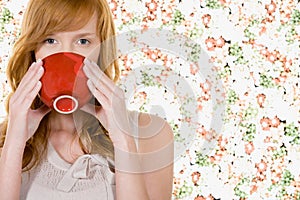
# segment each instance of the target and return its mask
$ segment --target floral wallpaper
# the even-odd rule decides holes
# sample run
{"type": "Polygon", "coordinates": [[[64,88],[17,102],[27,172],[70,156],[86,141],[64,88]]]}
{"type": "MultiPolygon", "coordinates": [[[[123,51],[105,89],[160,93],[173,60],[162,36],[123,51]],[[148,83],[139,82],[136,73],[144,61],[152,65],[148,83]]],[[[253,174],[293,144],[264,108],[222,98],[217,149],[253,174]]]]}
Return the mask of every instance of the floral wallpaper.
{"type": "MultiPolygon", "coordinates": [[[[300,44],[300,2],[296,0],[247,0],[243,1],[227,0],[108,0],[117,28],[122,75],[120,85],[127,95],[128,104],[130,108],[159,115],[167,120],[173,128],[176,143],[175,148],[173,199],[199,200],[210,199],[230,200],[235,199],[300,199],[300,68],[299,64],[300,44]]],[[[6,82],[5,70],[15,38],[19,35],[20,24],[27,0],[1,0],[0,5],[0,99],[0,116],[3,120],[5,99],[10,89],[6,82]]]]}

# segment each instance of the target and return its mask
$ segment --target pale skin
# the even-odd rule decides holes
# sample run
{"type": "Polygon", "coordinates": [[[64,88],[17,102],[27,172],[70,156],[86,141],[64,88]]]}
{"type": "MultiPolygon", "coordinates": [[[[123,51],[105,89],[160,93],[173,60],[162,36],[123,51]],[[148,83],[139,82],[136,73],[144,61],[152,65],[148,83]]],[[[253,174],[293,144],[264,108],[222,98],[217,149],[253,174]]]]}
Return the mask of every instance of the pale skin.
{"type": "MultiPolygon", "coordinates": [[[[85,105],[79,112],[86,112],[94,115],[103,125],[108,131],[115,149],[115,162],[121,165],[116,164],[116,199],[121,200],[129,199],[134,200],[148,199],[163,200],[171,199],[173,171],[173,136],[171,128],[165,121],[158,117],[143,113],[139,115],[138,126],[141,137],[138,141],[138,149],[135,140],[130,135],[132,132],[132,125],[129,121],[129,113],[125,106],[124,95],[123,91],[101,71],[95,62],[97,59],[94,53],[99,51],[98,47],[100,43],[96,33],[96,18],[94,15],[87,25],[80,29],[75,31],[61,32],[50,35],[39,47],[35,53],[36,57],[41,59],[51,54],[58,52],[73,52],[89,57],[85,61],[84,71],[89,80],[87,83],[90,90],[96,99],[100,102],[101,106],[95,109],[89,105],[85,105]],[[134,167],[130,172],[130,163],[134,163],[134,167]],[[126,165],[126,171],[122,171],[124,162],[126,165]],[[133,173],[136,169],[140,169],[139,173],[133,173]],[[123,152],[131,152],[128,154],[123,152]]],[[[33,63],[23,78],[19,86],[9,102],[10,107],[9,120],[7,135],[4,146],[1,153],[0,164],[0,199],[19,199],[21,183],[22,161],[22,156],[26,142],[34,133],[43,117],[50,112],[50,122],[51,130],[49,140],[61,157],[68,162],[72,163],[83,153],[76,138],[76,129],[72,115],[63,115],[53,111],[46,107],[43,107],[37,110],[31,110],[30,106],[32,102],[37,95],[41,87],[40,79],[44,72],[41,61],[33,63]]]]}

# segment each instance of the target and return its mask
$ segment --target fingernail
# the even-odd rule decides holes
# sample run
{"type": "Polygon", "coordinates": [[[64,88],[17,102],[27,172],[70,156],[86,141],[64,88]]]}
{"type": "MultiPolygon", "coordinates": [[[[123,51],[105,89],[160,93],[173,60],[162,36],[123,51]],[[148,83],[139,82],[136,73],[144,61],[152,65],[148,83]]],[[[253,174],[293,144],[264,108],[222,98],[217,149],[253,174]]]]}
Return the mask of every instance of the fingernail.
{"type": "Polygon", "coordinates": [[[90,64],[91,63],[89,59],[87,58],[85,58],[84,61],[85,64],[90,64]]]}
{"type": "Polygon", "coordinates": [[[87,68],[85,64],[83,67],[84,68],[82,68],[85,73],[87,72],[87,68]]]}
{"type": "Polygon", "coordinates": [[[37,63],[41,63],[42,61],[43,60],[39,59],[35,62],[37,63]]]}
{"type": "Polygon", "coordinates": [[[40,66],[39,71],[39,73],[43,73],[44,71],[44,70],[43,66],[40,66]]]}
{"type": "Polygon", "coordinates": [[[87,81],[87,85],[90,86],[92,86],[93,85],[91,80],[89,78],[87,81]]]}

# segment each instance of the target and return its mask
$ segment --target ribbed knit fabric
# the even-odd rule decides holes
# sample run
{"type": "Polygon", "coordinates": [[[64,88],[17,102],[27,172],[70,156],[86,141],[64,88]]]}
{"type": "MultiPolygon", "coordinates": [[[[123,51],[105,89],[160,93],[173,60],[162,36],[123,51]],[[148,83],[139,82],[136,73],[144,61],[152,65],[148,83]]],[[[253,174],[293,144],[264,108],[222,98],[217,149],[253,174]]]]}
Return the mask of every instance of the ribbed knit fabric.
{"type": "Polygon", "coordinates": [[[109,168],[109,163],[105,158],[99,155],[82,155],[72,164],[70,164],[61,158],[50,143],[48,143],[48,149],[47,158],[40,165],[33,169],[22,174],[22,181],[20,199],[23,200],[66,200],[91,200],[95,199],[108,200],[113,200],[115,191],[115,180],[114,175],[109,168]]]}

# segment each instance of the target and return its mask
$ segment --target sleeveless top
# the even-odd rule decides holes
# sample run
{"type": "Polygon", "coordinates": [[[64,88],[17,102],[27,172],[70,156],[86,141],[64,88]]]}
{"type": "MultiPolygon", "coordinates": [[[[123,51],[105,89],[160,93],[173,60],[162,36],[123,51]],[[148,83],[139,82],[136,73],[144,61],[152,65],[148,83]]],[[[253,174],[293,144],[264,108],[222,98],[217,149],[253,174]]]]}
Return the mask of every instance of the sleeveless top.
{"type": "MultiPolygon", "coordinates": [[[[85,199],[92,200],[111,200],[115,199],[115,176],[109,167],[113,164],[103,156],[96,154],[87,154],[80,156],[72,165],[60,157],[50,142],[48,142],[48,147],[47,156],[41,163],[41,164],[26,172],[22,172],[22,179],[20,195],[20,200],[81,200],[85,199]]],[[[133,112],[135,121],[137,120],[138,116],[137,112],[133,112]]],[[[137,128],[134,128],[134,133],[137,137],[137,128]]],[[[137,127],[135,123],[133,127],[137,127]]]]}

